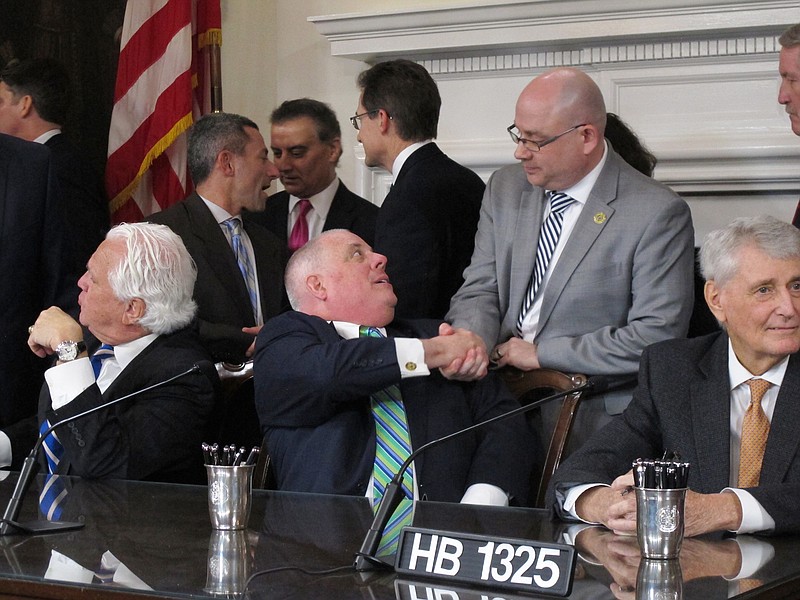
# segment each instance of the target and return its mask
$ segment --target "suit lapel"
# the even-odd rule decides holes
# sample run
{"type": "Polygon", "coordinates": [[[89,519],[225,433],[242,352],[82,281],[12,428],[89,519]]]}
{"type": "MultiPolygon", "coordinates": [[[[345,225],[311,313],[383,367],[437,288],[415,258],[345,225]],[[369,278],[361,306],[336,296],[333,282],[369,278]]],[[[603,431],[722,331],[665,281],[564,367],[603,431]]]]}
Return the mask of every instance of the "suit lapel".
{"type": "Polygon", "coordinates": [[[509,275],[510,290],[509,301],[509,310],[515,321],[522,306],[523,299],[527,291],[534,268],[539,234],[542,223],[544,199],[544,192],[541,188],[535,187],[526,182],[517,200],[517,204],[510,213],[516,217],[509,275]]]}
{"type": "Polygon", "coordinates": [[[323,228],[324,231],[335,229],[348,229],[351,225],[355,208],[354,204],[351,200],[347,193],[347,189],[341,181],[340,181],[336,192],[333,199],[325,222],[323,228]]]}
{"type": "Polygon", "coordinates": [[[730,463],[730,381],[727,364],[728,339],[726,335],[719,335],[707,354],[699,360],[698,366],[701,376],[690,384],[690,407],[691,413],[685,421],[692,424],[696,453],[691,468],[693,472],[692,480],[706,482],[708,488],[704,491],[717,491],[729,485],[730,463]]]}
{"type": "Polygon", "coordinates": [[[185,201],[189,222],[190,231],[200,240],[206,261],[217,277],[223,283],[226,290],[234,295],[234,303],[242,312],[242,318],[248,317],[242,323],[254,323],[249,294],[232,250],[219,225],[201,198],[195,193],[185,201]]]}
{"type": "Polygon", "coordinates": [[[770,427],[763,463],[760,485],[782,482],[798,450],[800,443],[800,438],[797,434],[797,425],[800,421],[800,404],[797,400],[800,393],[800,355],[792,354],[778,395],[770,427]]]}
{"type": "Polygon", "coordinates": [[[0,198],[4,200],[0,204],[0,232],[4,230],[4,225],[6,206],[10,199],[6,189],[8,185],[8,175],[10,164],[7,148],[0,152],[0,198]]]}

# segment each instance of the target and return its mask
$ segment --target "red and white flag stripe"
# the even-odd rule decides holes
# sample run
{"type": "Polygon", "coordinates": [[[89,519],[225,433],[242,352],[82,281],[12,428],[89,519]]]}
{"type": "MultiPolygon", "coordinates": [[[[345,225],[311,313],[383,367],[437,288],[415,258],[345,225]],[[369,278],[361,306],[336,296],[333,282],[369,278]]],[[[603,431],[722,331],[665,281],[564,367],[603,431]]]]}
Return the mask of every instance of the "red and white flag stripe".
{"type": "MultiPolygon", "coordinates": [[[[198,0],[134,0],[128,2],[123,27],[109,139],[106,182],[113,222],[137,221],[183,199],[189,192],[190,181],[187,174],[185,132],[192,125],[194,100],[193,85],[194,50],[193,41],[196,10],[207,10],[196,6],[198,0]]],[[[215,39],[219,39],[219,0],[199,0],[200,4],[217,4],[212,13],[216,18],[202,20],[217,33],[215,39]]],[[[212,39],[208,31],[203,31],[202,41],[212,39]]]]}

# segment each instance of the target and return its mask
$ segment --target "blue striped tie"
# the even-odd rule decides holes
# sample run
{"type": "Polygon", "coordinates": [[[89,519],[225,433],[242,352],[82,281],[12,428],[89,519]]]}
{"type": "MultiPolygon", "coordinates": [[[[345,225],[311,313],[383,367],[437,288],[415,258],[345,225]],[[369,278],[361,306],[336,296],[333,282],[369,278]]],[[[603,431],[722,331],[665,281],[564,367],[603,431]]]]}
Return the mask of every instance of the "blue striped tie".
{"type": "Polygon", "coordinates": [[[94,354],[90,358],[90,362],[94,371],[95,379],[99,377],[100,372],[102,368],[102,364],[108,359],[114,357],[114,347],[108,344],[102,344],[94,354]]]}
{"type": "Polygon", "coordinates": [[[562,229],[564,212],[575,200],[571,197],[561,192],[548,191],[547,195],[551,207],[550,212],[541,227],[538,243],[534,269],[517,322],[517,331],[521,334],[524,320],[532,306],[558,242],[562,229]]]}
{"type": "Polygon", "coordinates": [[[63,511],[65,501],[68,493],[61,476],[50,474],[45,475],[44,486],[39,497],[39,507],[41,512],[47,520],[59,520],[63,511]]]}
{"type": "MultiPolygon", "coordinates": [[[[49,474],[56,473],[59,464],[64,452],[63,446],[60,442],[55,431],[51,431],[44,439],[43,446],[49,474]]],[[[47,419],[41,422],[39,433],[42,435],[49,429],[51,425],[47,419]]]]}
{"type": "Polygon", "coordinates": [[[229,230],[232,248],[240,271],[245,282],[253,311],[254,317],[258,321],[258,302],[254,266],[251,260],[246,246],[243,242],[242,235],[242,226],[240,220],[234,217],[221,223],[229,230]]]}
{"type": "MultiPolygon", "coordinates": [[[[395,384],[371,395],[371,406],[376,428],[376,449],[373,470],[373,506],[376,511],[386,487],[411,453],[411,443],[406,413],[399,387],[395,384]]],[[[396,550],[401,530],[406,526],[411,524],[413,508],[413,478],[410,466],[403,475],[402,485],[405,495],[390,519],[384,531],[376,555],[383,556],[393,554],[396,550]]],[[[363,337],[384,337],[377,328],[361,326],[358,334],[363,337]]]]}

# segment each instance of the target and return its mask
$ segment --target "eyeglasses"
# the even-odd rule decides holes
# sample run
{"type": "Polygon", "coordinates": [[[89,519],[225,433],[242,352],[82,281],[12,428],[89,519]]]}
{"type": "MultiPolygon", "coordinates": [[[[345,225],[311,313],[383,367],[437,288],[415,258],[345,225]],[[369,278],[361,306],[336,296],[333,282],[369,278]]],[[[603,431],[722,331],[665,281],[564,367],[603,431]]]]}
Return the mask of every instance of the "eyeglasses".
{"type": "Polygon", "coordinates": [[[577,129],[586,125],[586,123],[577,125],[570,128],[559,134],[540,142],[538,142],[520,137],[517,133],[513,132],[512,129],[516,128],[516,125],[512,123],[507,129],[507,130],[512,140],[515,144],[523,143],[521,144],[528,150],[532,152],[538,152],[545,146],[554,142],[563,136],[577,129]]]}
{"type": "Polygon", "coordinates": [[[355,130],[360,131],[360,121],[363,117],[379,112],[380,109],[373,109],[360,114],[357,114],[351,117],[350,116],[350,121],[353,126],[355,130]]]}

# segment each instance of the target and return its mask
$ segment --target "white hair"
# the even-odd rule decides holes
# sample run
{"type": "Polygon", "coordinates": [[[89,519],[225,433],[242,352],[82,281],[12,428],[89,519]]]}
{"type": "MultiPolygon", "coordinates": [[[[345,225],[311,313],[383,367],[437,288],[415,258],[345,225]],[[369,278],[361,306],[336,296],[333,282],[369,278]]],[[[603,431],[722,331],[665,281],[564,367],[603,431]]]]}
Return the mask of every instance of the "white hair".
{"type": "Polygon", "coordinates": [[[188,325],[194,317],[197,307],[192,297],[197,274],[196,266],[180,237],[167,226],[149,223],[119,224],[111,229],[106,236],[107,241],[119,240],[125,243],[127,251],[124,258],[109,272],[108,279],[112,290],[119,300],[124,301],[140,298],[145,302],[145,312],[137,324],[150,332],[161,335],[171,333],[188,325]]]}

